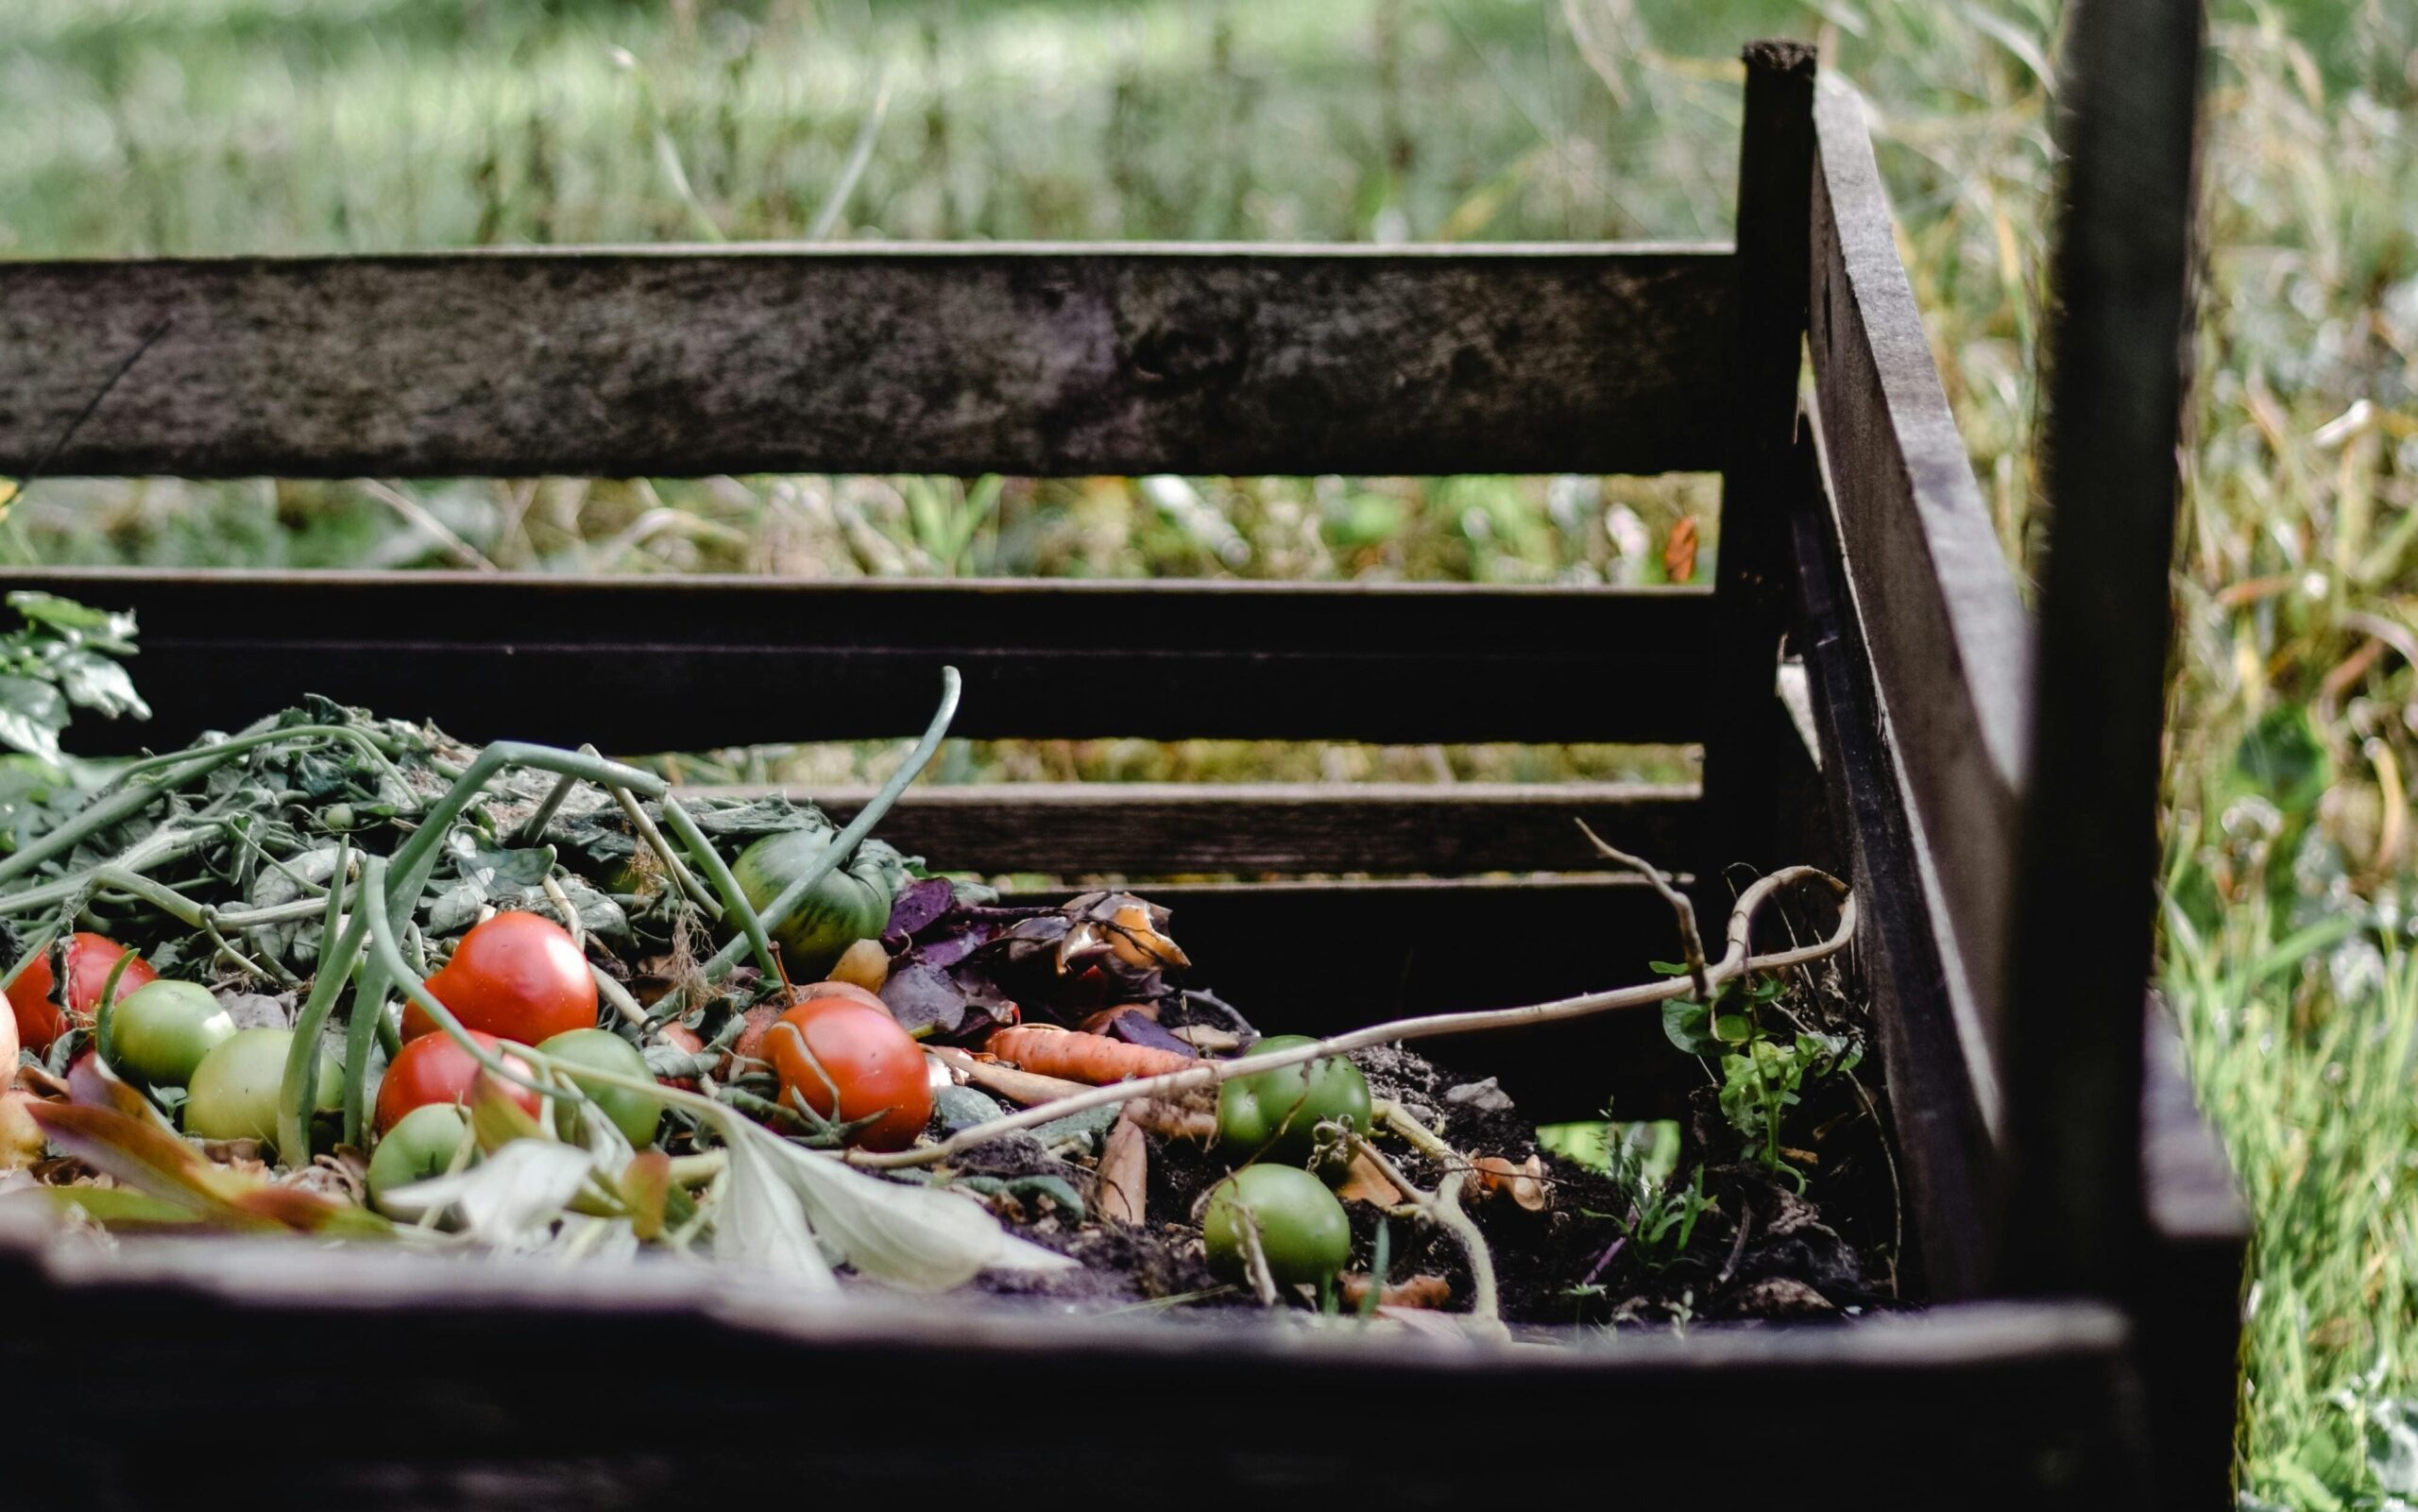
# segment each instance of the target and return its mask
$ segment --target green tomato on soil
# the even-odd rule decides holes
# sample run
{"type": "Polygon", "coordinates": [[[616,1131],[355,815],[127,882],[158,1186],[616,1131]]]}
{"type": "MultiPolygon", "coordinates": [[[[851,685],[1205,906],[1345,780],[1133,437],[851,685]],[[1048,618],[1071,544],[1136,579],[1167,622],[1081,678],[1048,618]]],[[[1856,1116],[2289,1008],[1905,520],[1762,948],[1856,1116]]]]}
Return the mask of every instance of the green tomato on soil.
{"type": "MultiPolygon", "coordinates": [[[[651,1081],[653,1078],[639,1051],[617,1035],[601,1028],[567,1031],[549,1038],[536,1047],[541,1054],[574,1065],[651,1081]]],[[[653,1144],[662,1107],[661,1100],[638,1092],[583,1077],[573,1071],[571,1079],[636,1149],[643,1150],[653,1144]]]]}
{"type": "Polygon", "coordinates": [[[1337,1276],[1350,1261],[1352,1235],[1343,1205],[1317,1176],[1289,1165],[1256,1164],[1244,1167],[1213,1187],[1202,1222],[1207,1256],[1212,1270],[1230,1281],[1249,1283],[1246,1224],[1256,1231],[1271,1279],[1279,1285],[1316,1284],[1337,1276]]]}
{"type": "MultiPolygon", "coordinates": [[[[1231,1079],[1220,1085],[1218,1113],[1218,1141],[1232,1158],[1306,1165],[1317,1157],[1317,1129],[1321,1122],[1335,1122],[1365,1135],[1371,1128],[1371,1101],[1366,1079],[1355,1065],[1339,1056],[1231,1079]]],[[[1307,1036],[1286,1035],[1261,1039],[1243,1059],[1315,1043],[1307,1036]]],[[[1332,1158],[1321,1163],[1321,1174],[1340,1181],[1350,1162],[1332,1158]]]]}
{"type": "MultiPolygon", "coordinates": [[[[890,920],[895,889],[883,885],[884,869],[872,854],[861,854],[819,880],[786,922],[771,932],[791,980],[802,983],[824,977],[849,945],[860,940],[878,938],[890,920]]],[[[742,851],[732,867],[734,875],[752,907],[761,911],[823,856],[829,837],[815,831],[792,830],[763,837],[742,851]]]]}
{"type": "MultiPolygon", "coordinates": [[[[183,1112],[185,1131],[197,1137],[218,1140],[254,1138],[274,1146],[278,1108],[292,1032],[283,1028],[257,1028],[238,1031],[208,1052],[192,1074],[183,1112]]],[[[321,1048],[314,1106],[319,1112],[335,1112],[342,1106],[342,1070],[333,1053],[321,1048]]]]}
{"type": "Polygon", "coordinates": [[[162,979],[146,984],[113,1005],[111,1013],[111,1064],[123,1075],[156,1087],[185,1087],[207,1054],[237,1033],[230,1016],[206,988],[191,982],[162,979]]]}
{"type": "Polygon", "coordinates": [[[380,1138],[367,1168],[366,1186],[373,1205],[382,1206],[386,1192],[447,1173],[470,1126],[468,1118],[458,1107],[449,1104],[428,1104],[415,1109],[380,1138]]]}

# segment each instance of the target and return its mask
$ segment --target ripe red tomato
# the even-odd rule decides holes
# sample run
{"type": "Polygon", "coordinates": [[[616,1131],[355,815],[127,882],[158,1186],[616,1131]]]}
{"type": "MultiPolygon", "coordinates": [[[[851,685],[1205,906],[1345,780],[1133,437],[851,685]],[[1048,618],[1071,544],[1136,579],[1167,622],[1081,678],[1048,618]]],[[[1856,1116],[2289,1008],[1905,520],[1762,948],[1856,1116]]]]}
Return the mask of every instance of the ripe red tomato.
{"type": "MultiPolygon", "coordinates": [[[[524,1044],[536,1044],[562,1032],[597,1027],[598,991],[585,959],[568,932],[546,917],[524,911],[501,912],[474,926],[462,940],[450,961],[427,980],[431,993],[468,1028],[524,1044]]],[[[406,1007],[400,1033],[408,1041],[436,1029],[434,1019],[414,1005],[406,1007]]]]}
{"type": "MultiPolygon", "coordinates": [[[[97,933],[80,932],[71,937],[67,953],[68,986],[65,1014],[54,998],[55,976],[50,963],[50,950],[44,949],[19,976],[7,994],[13,1010],[18,1036],[25,1047],[42,1053],[74,1022],[88,1022],[98,1002],[110,972],[126,948],[97,933]]],[[[158,973],[138,955],[122,973],[113,1001],[120,1002],[139,988],[158,979],[158,973]]]]}
{"type": "Polygon", "coordinates": [[[896,1150],[911,1145],[929,1120],[933,1105],[923,1052],[915,1041],[885,1011],[836,994],[809,999],[786,1011],[764,1038],[763,1050],[779,1074],[784,1102],[799,1099],[824,1116],[846,1123],[877,1113],[885,1114],[852,1136],[855,1143],[871,1150],[896,1150]],[[838,1091],[836,1113],[831,1092],[838,1091]]]}
{"type": "MultiPolygon", "coordinates": [[[[375,1126],[383,1134],[416,1108],[428,1105],[468,1104],[482,1068],[480,1062],[450,1035],[436,1032],[407,1043],[389,1064],[378,1089],[375,1109],[375,1126]]],[[[540,1097],[534,1091],[505,1083],[514,1099],[535,1117],[540,1111],[540,1097]]],[[[489,1034],[472,1030],[471,1037],[491,1052],[507,1049],[505,1043],[489,1034]]],[[[506,1067],[524,1076],[532,1075],[530,1065],[519,1057],[506,1053],[502,1058],[506,1067]]]]}

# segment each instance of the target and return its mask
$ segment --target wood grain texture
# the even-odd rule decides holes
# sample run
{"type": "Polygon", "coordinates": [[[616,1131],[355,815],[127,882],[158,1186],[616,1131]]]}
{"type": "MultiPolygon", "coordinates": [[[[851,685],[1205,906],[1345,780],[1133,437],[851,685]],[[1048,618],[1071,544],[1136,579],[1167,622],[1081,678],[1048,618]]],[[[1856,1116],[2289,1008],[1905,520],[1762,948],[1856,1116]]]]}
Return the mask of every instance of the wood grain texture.
{"type": "Polygon", "coordinates": [[[1701,734],[1711,595],[1696,590],[1235,583],[869,580],[834,583],[741,577],[584,578],[492,574],[24,570],[0,571],[0,588],[42,587],[140,616],[143,652],[132,670],[157,715],[148,724],[81,721],[67,740],[79,753],[178,747],[206,728],[232,728],[315,691],[393,717],[430,719],[466,739],[525,739],[636,754],[753,743],[909,736],[928,720],[944,664],[963,671],[964,696],[955,733],[974,738],[1334,739],[1383,741],[1687,741],[1701,734]]]}
{"type": "Polygon", "coordinates": [[[1899,777],[1902,756],[1882,714],[1873,671],[1848,590],[1834,516],[1822,493],[1809,436],[1797,458],[1803,490],[1792,514],[1798,607],[1794,641],[1801,651],[1825,759],[1823,769],[1831,818],[1850,857],[1850,879],[1859,900],[1858,970],[1870,998],[1871,1022],[1882,1054],[1907,1200],[1905,1206],[1927,1294],[1943,1300],[1985,1296],[1995,1263],[1993,1222],[2003,1177],[1959,1034],[1929,896],[1921,882],[1916,836],[1905,807],[1899,777]]]}
{"type": "MultiPolygon", "coordinates": [[[[1078,876],[1109,874],[1139,878],[1192,875],[1416,874],[1606,870],[1575,825],[1582,820],[1615,845],[1678,871],[1691,852],[1699,814],[1694,788],[1587,782],[1560,784],[993,784],[911,787],[882,822],[880,834],[892,843],[950,870],[1078,876]]],[[[686,790],[743,795],[775,791],[816,802],[837,818],[853,817],[870,790],[740,787],[686,790]]]]}
{"type": "Polygon", "coordinates": [[[1894,1448],[1856,1471],[1855,1504],[1877,1509],[1938,1507],[1943,1487],[1960,1508],[2091,1508],[2135,1504],[2120,1314],[2092,1302],[1961,1308],[1855,1323],[1570,1334],[1558,1350],[1441,1340],[1404,1331],[1311,1331],[1237,1311],[1208,1324],[1179,1317],[1085,1317],[1015,1300],[900,1297],[867,1286],[822,1300],[763,1276],[604,1261],[570,1267],[505,1256],[470,1266],[434,1256],[255,1241],[32,1249],[21,1233],[0,1233],[0,1276],[61,1300],[0,1334],[0,1366],[29,1372],[72,1352],[79,1368],[57,1374],[46,1448],[14,1469],[11,1495],[55,1512],[238,1501],[247,1507],[580,1512],[759,1502],[767,1486],[809,1486],[831,1503],[945,1503],[969,1487],[1043,1486],[1064,1473],[1064,1443],[1045,1434],[937,1433],[899,1406],[944,1379],[970,1401],[1084,1402],[1109,1382],[1133,1402],[1243,1401],[1270,1421],[1321,1421],[1310,1435],[1107,1434],[1083,1448],[1085,1476],[1150,1489],[1151,1505],[1185,1509],[1343,1500],[1401,1508],[1549,1502],[1603,1471],[1603,1424],[1621,1424],[1621,1483],[1638,1495],[1714,1512],[1768,1508],[1764,1479],[1704,1474],[1702,1427],[1745,1399],[1789,1402],[1791,1433],[1832,1444],[1889,1423],[1894,1448]],[[424,1429],[405,1444],[387,1434],[304,1433],[277,1454],[229,1460],[223,1422],[192,1408],[195,1380],[266,1422],[308,1422],[326,1414],[330,1351],[377,1360],[380,1409],[424,1429]],[[464,1368],[501,1351],[544,1363],[547,1383],[682,1378],[684,1410],[710,1432],[636,1432],[587,1390],[533,1387],[524,1372],[464,1368]],[[1417,1456],[1395,1446],[1401,1425],[1442,1405],[1521,1425],[1521,1453],[1417,1456]],[[111,1426],[132,1414],[150,1426],[140,1454],[111,1426]],[[802,1411],[800,1382],[850,1383],[802,1411]]]}
{"type": "Polygon", "coordinates": [[[0,473],[39,457],[146,335],[166,329],[52,466],[54,472],[239,475],[692,475],[728,471],[920,471],[964,474],[1671,471],[1719,465],[1732,283],[1724,248],[1587,246],[1405,248],[964,245],[492,251],[383,257],[17,263],[0,272],[0,473]]]}
{"type": "Polygon", "coordinates": [[[1830,88],[1816,97],[1818,166],[1814,187],[1811,345],[1822,449],[1861,627],[1899,752],[1928,890],[1935,892],[1942,960],[1973,1079],[1994,1128],[1998,1116],[2005,940],[2031,706],[2031,627],[1954,425],[1906,275],[1897,257],[1889,212],[1856,94],[1830,88]]]}

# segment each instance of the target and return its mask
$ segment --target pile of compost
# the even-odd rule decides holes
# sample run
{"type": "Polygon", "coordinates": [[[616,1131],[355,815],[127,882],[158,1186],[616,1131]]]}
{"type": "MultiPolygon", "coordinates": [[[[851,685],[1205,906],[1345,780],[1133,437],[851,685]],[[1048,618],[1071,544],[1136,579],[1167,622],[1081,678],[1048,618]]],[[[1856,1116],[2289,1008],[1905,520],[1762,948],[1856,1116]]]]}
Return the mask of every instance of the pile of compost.
{"type": "MultiPolygon", "coordinates": [[[[1827,945],[1749,958],[1740,929],[1728,955],[1596,999],[1424,1019],[1314,1042],[1216,996],[1217,963],[1191,960],[1169,911],[1121,890],[1027,907],[886,846],[873,831],[947,728],[954,675],[929,730],[885,789],[846,825],[789,798],[678,796],[656,774],[583,752],[462,741],[322,700],[180,750],[107,768],[31,751],[1,793],[0,934],[11,1014],[0,1016],[0,1202],[45,1204],[80,1235],[282,1233],[472,1257],[497,1251],[721,1261],[839,1294],[858,1285],[987,1294],[1070,1311],[1218,1316],[1251,1308],[1443,1331],[1834,1316],[1895,1302],[1896,1187],[1838,946],[1849,930],[1836,885],[1812,872],[1773,878],[1741,900],[1742,916],[1791,886],[1811,886],[1839,922],[1827,945]],[[1454,1033],[1614,1011],[1660,1012],[1672,1047],[1706,1073],[1684,1126],[1536,1126],[1483,1066],[1456,1062],[1454,1033]]],[[[59,612],[35,637],[104,668],[131,627],[59,612]]]]}

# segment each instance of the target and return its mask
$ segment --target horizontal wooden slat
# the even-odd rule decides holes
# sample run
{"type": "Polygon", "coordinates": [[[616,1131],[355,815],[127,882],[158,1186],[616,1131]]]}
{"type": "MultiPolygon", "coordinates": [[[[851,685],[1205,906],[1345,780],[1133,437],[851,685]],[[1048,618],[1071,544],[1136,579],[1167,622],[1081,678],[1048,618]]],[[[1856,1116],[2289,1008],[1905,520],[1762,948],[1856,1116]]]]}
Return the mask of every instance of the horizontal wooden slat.
{"type": "MultiPolygon", "coordinates": [[[[1591,782],[1559,784],[990,784],[911,788],[882,822],[879,832],[889,842],[949,870],[1136,877],[1211,874],[1461,874],[1532,870],[1584,871],[1602,865],[1575,825],[1581,820],[1613,844],[1676,870],[1685,865],[1697,820],[1694,788],[1591,782]]],[[[843,819],[855,815],[869,790],[774,787],[697,788],[690,790],[737,796],[776,792],[812,801],[843,819]]]]}
{"type": "Polygon", "coordinates": [[[1660,471],[1712,468],[1723,455],[1722,382],[1732,295],[1725,248],[1575,246],[1417,248],[915,245],[496,251],[395,257],[19,263],[0,277],[0,473],[38,459],[146,337],[159,337],[53,464],[53,471],[193,475],[698,474],[725,471],[924,471],[968,474],[1660,471]]]}
{"type": "Polygon", "coordinates": [[[897,1407],[944,1381],[970,1401],[1034,1403],[1095,1400],[1105,1379],[1132,1402],[1249,1402],[1255,1421],[1322,1424],[1303,1434],[1107,1432],[1083,1446],[1083,1475],[1140,1487],[1169,1512],[1337,1500],[1402,1508],[1550,1502],[1603,1470],[1604,1423],[1619,1423],[1621,1485],[1632,1495],[1710,1512],[1745,1512],[1771,1504],[1766,1477],[1705,1474],[1702,1431],[1741,1401],[1789,1402],[1789,1431],[1806,1443],[1843,1443],[1889,1423],[1893,1448],[1855,1467],[1854,1504],[1874,1509],[2135,1506],[2124,1316],[2096,1301],[1994,1305],[1811,1325],[1564,1332],[1559,1349],[1437,1337],[1409,1330],[1306,1330],[1281,1316],[1139,1308],[1107,1317],[1018,1299],[905,1296],[868,1284],[822,1297],[737,1267],[710,1273],[638,1261],[484,1258],[237,1239],[29,1247],[0,1217],[0,1272],[27,1304],[0,1340],[0,1364],[24,1373],[72,1353],[80,1363],[47,1387],[56,1424],[12,1471],[11,1491],[26,1504],[71,1512],[188,1501],[380,1512],[441,1505],[479,1512],[612,1512],[670,1504],[740,1504],[773,1485],[815,1487],[829,1501],[943,1503],[970,1487],[1041,1485],[1065,1472],[1063,1435],[942,1432],[897,1407]],[[269,1421],[303,1422],[327,1410],[331,1341],[378,1364],[378,1402],[418,1434],[321,1433],[233,1466],[211,1414],[192,1411],[195,1381],[269,1421]],[[578,1389],[534,1389],[515,1372],[465,1367],[495,1354],[543,1361],[553,1381],[683,1378],[683,1405],[712,1433],[645,1433],[578,1389]],[[1440,1410],[1520,1425],[1520,1453],[1405,1455],[1400,1427],[1440,1410]],[[811,1412],[798,1409],[799,1381],[849,1382],[811,1412]],[[131,1415],[148,1425],[139,1453],[112,1424],[131,1415]]]}
{"type": "Polygon", "coordinates": [[[1999,1007],[2030,703],[2031,628],[1949,408],[1907,277],[1897,257],[1890,213],[1856,95],[1829,90],[1817,98],[1811,342],[1822,446],[1858,614],[1898,750],[1926,888],[1933,893],[1942,960],[1985,1119],[1996,1129],[2000,1098],[1999,1007]]]}
{"type": "Polygon", "coordinates": [[[37,571],[0,571],[0,589],[38,586],[140,615],[143,649],[132,673],[158,714],[148,724],[79,721],[67,740],[78,752],[176,747],[206,728],[231,729],[314,691],[394,717],[433,720],[462,738],[587,742],[622,754],[911,734],[928,721],[945,663],[962,670],[966,688],[955,733],[968,737],[1340,739],[1380,741],[1686,741],[1700,732],[1710,595],[1695,591],[1231,583],[801,581],[752,578],[589,579],[491,574],[37,571]]]}

